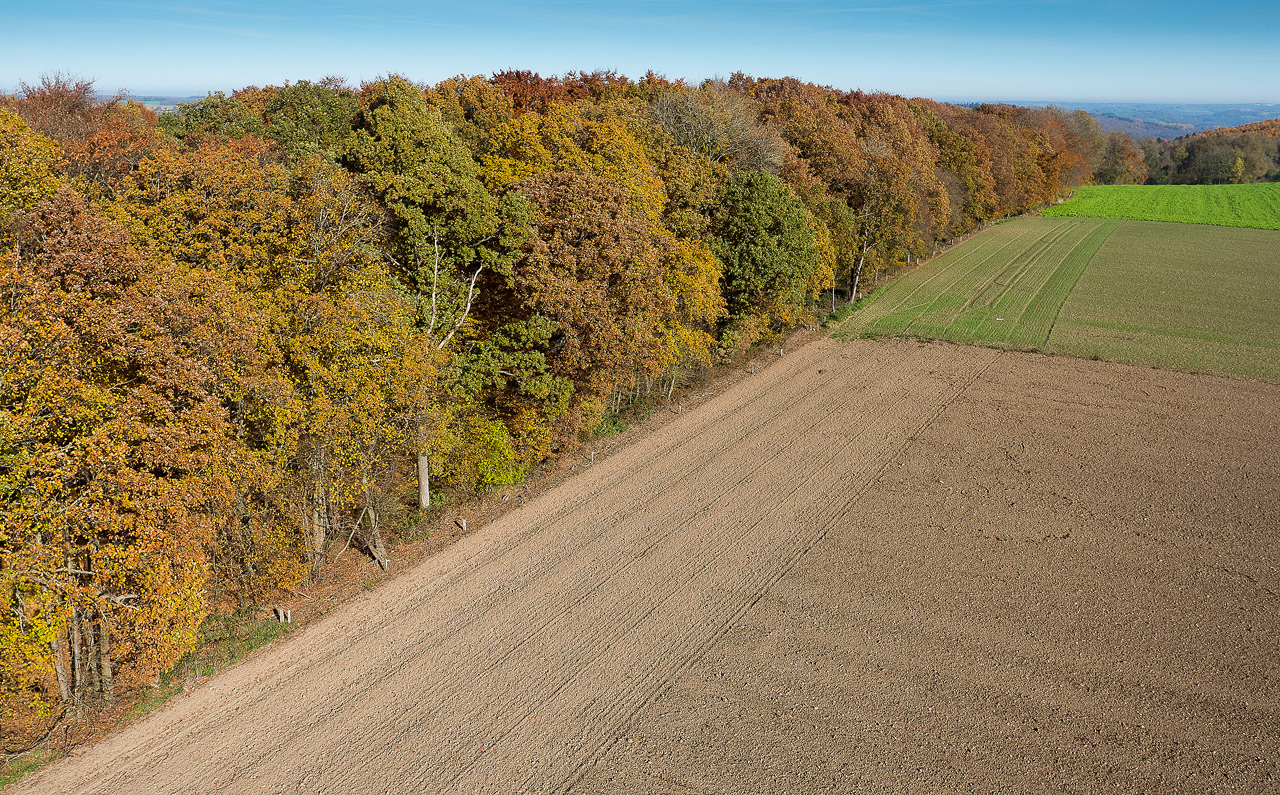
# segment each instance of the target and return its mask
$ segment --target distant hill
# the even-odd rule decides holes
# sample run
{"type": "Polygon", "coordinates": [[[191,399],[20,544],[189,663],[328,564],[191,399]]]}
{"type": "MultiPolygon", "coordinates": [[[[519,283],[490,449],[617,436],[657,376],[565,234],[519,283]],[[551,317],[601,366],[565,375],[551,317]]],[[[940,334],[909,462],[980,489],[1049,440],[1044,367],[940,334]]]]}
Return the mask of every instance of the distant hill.
{"type": "MultiPolygon", "coordinates": [[[[172,96],[154,95],[139,95],[129,94],[126,98],[137,102],[157,112],[168,112],[176,110],[178,105],[184,103],[193,103],[205,98],[206,95],[172,96]]],[[[110,99],[112,95],[98,93],[97,100],[104,101],[110,99]]]]}
{"type": "Polygon", "coordinates": [[[1098,122],[1103,132],[1121,131],[1138,139],[1147,138],[1175,138],[1202,131],[1194,124],[1161,121],[1121,116],[1113,114],[1094,113],[1094,117],[1098,122]]]}
{"type": "Polygon", "coordinates": [[[198,96],[135,96],[129,97],[157,112],[167,112],[175,110],[180,103],[192,103],[204,99],[204,95],[198,96]]]}
{"type": "Polygon", "coordinates": [[[1035,106],[1056,105],[1070,110],[1082,109],[1094,116],[1105,132],[1117,130],[1131,134],[1136,138],[1174,138],[1224,127],[1236,127],[1280,118],[1280,104],[1268,103],[1216,104],[1175,103],[1053,102],[1022,102],[1023,105],[1035,106]]]}
{"type": "Polygon", "coordinates": [[[1241,135],[1250,134],[1271,137],[1280,137],[1280,118],[1276,118],[1233,127],[1216,128],[1205,133],[1206,136],[1223,135],[1241,135]]]}

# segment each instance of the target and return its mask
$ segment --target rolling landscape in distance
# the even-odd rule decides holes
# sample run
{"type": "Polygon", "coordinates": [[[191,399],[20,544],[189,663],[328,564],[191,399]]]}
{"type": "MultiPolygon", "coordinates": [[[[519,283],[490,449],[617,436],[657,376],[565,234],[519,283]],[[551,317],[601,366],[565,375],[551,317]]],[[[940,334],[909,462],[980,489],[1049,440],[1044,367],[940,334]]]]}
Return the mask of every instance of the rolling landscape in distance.
{"type": "Polygon", "coordinates": [[[1236,2],[1193,25],[1188,4],[781,2],[689,8],[667,3],[313,4],[220,0],[200,9],[62,1],[0,12],[0,24],[38,33],[0,58],[0,787],[15,793],[416,792],[439,793],[1269,792],[1280,784],[1280,157],[1280,100],[1272,83],[1280,25],[1260,3],[1236,2]],[[125,57],[119,36],[149,43],[125,57]]]}

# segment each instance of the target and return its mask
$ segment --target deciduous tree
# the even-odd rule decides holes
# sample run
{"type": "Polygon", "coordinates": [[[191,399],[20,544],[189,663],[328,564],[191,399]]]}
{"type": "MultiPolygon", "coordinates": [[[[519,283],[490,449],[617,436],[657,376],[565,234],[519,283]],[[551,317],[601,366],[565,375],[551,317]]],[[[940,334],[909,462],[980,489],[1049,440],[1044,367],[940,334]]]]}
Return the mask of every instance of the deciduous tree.
{"type": "MultiPolygon", "coordinates": [[[[487,270],[498,275],[508,275],[528,232],[529,205],[509,186],[492,190],[479,180],[479,168],[472,155],[425,100],[420,90],[402,78],[392,77],[365,87],[363,105],[345,145],[342,163],[359,176],[390,212],[392,241],[397,273],[418,303],[418,328],[426,344],[442,351],[471,317],[482,275],[487,270]]],[[[424,419],[418,459],[420,508],[429,507],[431,424],[424,419]]]]}
{"type": "Polygon", "coordinates": [[[190,647],[203,614],[206,573],[202,551],[231,501],[230,455],[225,412],[214,391],[212,372],[188,353],[174,329],[198,327],[212,321],[200,302],[185,294],[180,277],[166,263],[149,260],[130,243],[126,233],[105,221],[69,190],[63,189],[23,217],[15,248],[5,252],[0,269],[0,293],[5,310],[0,319],[0,500],[6,520],[0,543],[0,599],[9,609],[0,618],[0,645],[15,655],[16,664],[6,667],[6,691],[41,706],[80,701],[92,695],[110,699],[118,681],[143,681],[165,669],[190,647]]]}
{"type": "MultiPolygon", "coordinates": [[[[739,319],[755,316],[784,325],[796,323],[823,288],[830,286],[833,254],[824,238],[825,230],[786,185],[770,174],[757,171],[734,174],[722,186],[712,218],[716,254],[724,265],[723,290],[730,316],[739,319]]],[[[755,340],[736,341],[745,346],[755,340]]]]}

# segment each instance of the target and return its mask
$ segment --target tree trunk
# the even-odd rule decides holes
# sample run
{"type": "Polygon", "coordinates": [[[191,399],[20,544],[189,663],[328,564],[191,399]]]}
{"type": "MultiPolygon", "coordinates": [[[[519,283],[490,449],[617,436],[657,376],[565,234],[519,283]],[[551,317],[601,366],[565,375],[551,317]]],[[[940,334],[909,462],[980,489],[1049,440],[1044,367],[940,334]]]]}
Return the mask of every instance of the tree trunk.
{"type": "Polygon", "coordinates": [[[312,581],[319,578],[323,561],[325,543],[329,524],[329,514],[323,477],[324,468],[319,451],[314,451],[311,463],[311,489],[312,487],[310,571],[312,581]]]}
{"type": "Polygon", "coordinates": [[[376,505],[376,491],[371,485],[367,472],[363,479],[365,506],[360,517],[356,521],[357,528],[364,518],[368,518],[368,530],[365,537],[365,545],[368,551],[377,562],[383,571],[387,570],[389,564],[381,532],[378,511],[376,505]]]}
{"type": "Polygon", "coordinates": [[[860,255],[857,265],[853,273],[851,288],[851,295],[850,300],[856,303],[858,299],[858,288],[862,271],[864,267],[867,250],[864,248],[860,255]]]}
{"type": "Polygon", "coordinates": [[[104,616],[99,612],[97,624],[99,640],[98,647],[98,657],[100,677],[100,689],[108,704],[112,704],[114,700],[114,684],[112,664],[110,658],[110,636],[108,626],[104,616]]]}
{"type": "Polygon", "coordinates": [[[326,513],[323,509],[321,498],[317,493],[313,498],[312,518],[311,561],[311,577],[314,581],[318,577],[320,568],[320,559],[326,535],[326,513]]]}
{"type": "Polygon", "coordinates": [[[64,703],[71,700],[71,694],[62,647],[62,632],[56,632],[50,644],[61,698],[64,703]]]}
{"type": "Polygon", "coordinates": [[[420,511],[426,512],[430,507],[430,483],[429,460],[428,455],[425,451],[418,453],[417,460],[418,494],[418,504],[420,511]]]}
{"type": "Polygon", "coordinates": [[[73,607],[71,619],[68,626],[71,666],[71,689],[77,692],[81,690],[84,685],[84,679],[81,650],[81,626],[80,609],[73,607]]]}
{"type": "Polygon", "coordinates": [[[371,506],[367,509],[367,515],[369,519],[369,526],[367,542],[367,548],[384,572],[388,570],[389,564],[380,530],[380,526],[376,509],[371,506]]]}
{"type": "Polygon", "coordinates": [[[87,618],[83,625],[83,638],[85,646],[85,666],[87,674],[86,690],[90,692],[101,692],[99,670],[97,662],[97,645],[95,639],[94,624],[87,618]]]}

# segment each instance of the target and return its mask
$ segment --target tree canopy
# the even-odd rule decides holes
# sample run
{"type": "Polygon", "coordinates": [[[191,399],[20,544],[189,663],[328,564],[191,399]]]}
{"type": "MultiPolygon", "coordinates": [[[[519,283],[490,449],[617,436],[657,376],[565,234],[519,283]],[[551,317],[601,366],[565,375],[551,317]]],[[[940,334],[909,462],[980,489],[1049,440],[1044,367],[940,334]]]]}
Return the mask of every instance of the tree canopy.
{"type": "Polygon", "coordinates": [[[247,603],[325,576],[327,559],[346,541],[387,566],[384,532],[447,497],[514,483],[547,457],[573,448],[643,383],[668,385],[815,317],[822,301],[855,297],[867,280],[991,219],[1033,209],[1092,179],[1252,179],[1275,171],[1274,140],[1254,132],[1154,149],[1102,133],[1087,115],[1003,105],[964,107],[743,75],[693,86],[650,73],[638,81],[608,71],[551,76],[510,71],[419,85],[395,74],[352,88],[336,77],[215,94],[160,116],[122,97],[99,99],[88,81],[53,76],[0,99],[0,601],[0,694],[6,731],[37,736],[61,716],[144,685],[191,648],[211,602],[247,603]]]}

